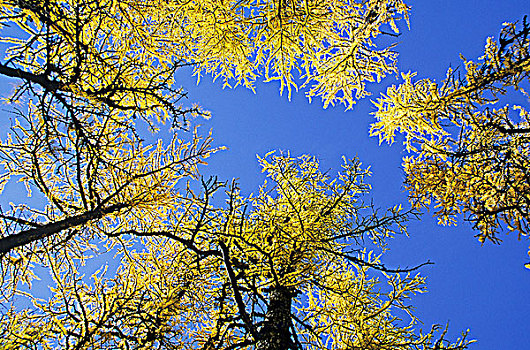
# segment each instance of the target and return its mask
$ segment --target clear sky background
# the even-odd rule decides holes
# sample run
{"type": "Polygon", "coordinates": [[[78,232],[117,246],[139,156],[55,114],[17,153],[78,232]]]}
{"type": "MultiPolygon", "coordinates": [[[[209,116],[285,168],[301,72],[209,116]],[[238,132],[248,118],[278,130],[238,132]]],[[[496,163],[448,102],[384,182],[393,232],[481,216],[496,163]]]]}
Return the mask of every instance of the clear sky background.
{"type": "MultiPolygon", "coordinates": [[[[209,167],[203,168],[204,173],[217,175],[221,179],[239,178],[243,194],[256,192],[263,179],[255,157],[271,150],[290,151],[292,155],[311,154],[319,158],[323,167],[337,171],[343,155],[349,158],[358,156],[365,166],[370,166],[373,175],[369,181],[373,186],[372,196],[376,205],[382,208],[407,201],[402,185],[401,159],[404,154],[400,139],[392,146],[378,144],[378,140],[368,135],[369,126],[374,120],[370,114],[373,110],[370,98],[358,102],[354,109],[346,112],[343,106],[330,107],[325,111],[320,100],[314,100],[310,105],[303,92],[294,93],[291,100],[279,95],[277,83],[257,84],[256,94],[242,88],[223,90],[221,82],[212,83],[211,78],[204,78],[197,87],[187,70],[178,74],[179,81],[189,92],[189,102],[196,102],[212,112],[212,120],[201,122],[204,129],[212,128],[216,145],[227,145],[229,149],[212,157],[209,167]]],[[[529,259],[527,253],[530,242],[526,239],[518,241],[516,235],[502,236],[503,244],[498,246],[488,242],[481,247],[469,224],[460,222],[458,227],[440,227],[427,211],[419,221],[409,223],[410,237],[399,237],[390,242],[390,252],[382,259],[388,266],[411,266],[430,260],[436,263],[420,270],[427,277],[428,293],[414,297],[412,301],[425,330],[433,323],[449,324],[449,333],[454,337],[469,328],[471,337],[478,340],[471,349],[530,349],[530,303],[529,299],[530,271],[523,266],[529,259]]],[[[481,56],[488,35],[497,38],[503,22],[521,20],[524,14],[530,14],[530,0],[427,0],[412,2],[410,32],[402,22],[403,33],[398,39],[399,67],[402,72],[417,71],[419,77],[429,77],[442,80],[448,67],[461,65],[459,54],[471,60],[481,56]]],[[[369,86],[375,98],[390,85],[398,83],[395,77],[388,77],[379,85],[373,84],[369,86]]]]}

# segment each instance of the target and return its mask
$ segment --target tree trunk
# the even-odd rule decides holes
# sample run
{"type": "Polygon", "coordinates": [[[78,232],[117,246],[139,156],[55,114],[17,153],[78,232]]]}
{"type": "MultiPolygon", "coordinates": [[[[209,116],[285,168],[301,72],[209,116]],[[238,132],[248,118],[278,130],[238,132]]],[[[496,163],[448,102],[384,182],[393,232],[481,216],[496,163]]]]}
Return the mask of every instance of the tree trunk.
{"type": "Polygon", "coordinates": [[[256,350],[284,350],[295,349],[295,345],[291,337],[291,327],[292,323],[291,316],[292,291],[288,288],[281,286],[271,287],[269,295],[269,303],[263,327],[259,330],[259,339],[257,343],[256,350]]]}
{"type": "Polygon", "coordinates": [[[69,217],[59,221],[45,224],[38,227],[26,230],[0,238],[0,254],[4,254],[7,253],[13,249],[48,237],[58,233],[66,229],[76,227],[87,223],[96,219],[100,219],[104,216],[118,211],[128,206],[124,204],[113,204],[106,208],[99,208],[77,215],[69,217]]]}

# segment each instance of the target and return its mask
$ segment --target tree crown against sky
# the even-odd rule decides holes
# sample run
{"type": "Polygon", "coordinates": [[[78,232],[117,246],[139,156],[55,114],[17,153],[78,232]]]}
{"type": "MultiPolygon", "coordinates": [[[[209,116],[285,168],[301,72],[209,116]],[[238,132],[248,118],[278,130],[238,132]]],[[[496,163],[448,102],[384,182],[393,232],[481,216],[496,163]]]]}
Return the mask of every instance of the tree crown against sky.
{"type": "MultiPolygon", "coordinates": [[[[365,79],[379,79],[388,71],[395,71],[394,53],[387,49],[372,49],[371,37],[381,34],[380,25],[387,22],[397,31],[394,21],[407,13],[405,5],[399,1],[380,1],[356,3],[331,2],[326,4],[285,2],[224,4],[215,2],[157,3],[134,1],[68,1],[64,2],[6,1],[2,5],[3,24],[17,27],[4,39],[6,54],[0,66],[0,73],[21,81],[7,101],[14,104],[17,116],[11,134],[2,145],[4,172],[2,187],[14,176],[24,182],[28,190],[37,189],[46,199],[48,205],[44,209],[30,208],[23,202],[2,213],[5,227],[0,243],[1,251],[14,262],[26,257],[28,263],[42,251],[42,240],[58,239],[59,247],[84,236],[85,243],[78,251],[86,250],[95,237],[113,237],[128,231],[126,222],[141,223],[128,217],[130,210],[144,210],[148,202],[154,211],[168,204],[178,179],[197,175],[196,165],[213,153],[210,138],[194,135],[188,144],[175,137],[168,145],[146,145],[138,130],[136,120],[141,119],[155,132],[162,122],[171,121],[174,128],[186,128],[191,117],[208,114],[197,107],[185,108],[178,103],[186,94],[175,86],[174,73],[180,67],[190,64],[209,72],[248,81],[260,70],[273,71],[291,87],[294,65],[278,67],[289,61],[300,64],[300,60],[334,61],[347,59],[345,65],[333,66],[327,74],[339,74],[347,84],[357,84],[357,90],[363,92],[365,79]],[[225,40],[232,34],[241,39],[239,45],[251,42],[258,43],[243,55],[229,56],[233,46],[212,42],[218,39],[225,40]],[[98,234],[77,232],[95,220],[110,220],[98,234]],[[161,193],[158,198],[148,198],[144,192],[161,193]],[[362,41],[347,42],[347,33],[362,41]],[[242,74],[236,73],[244,66],[253,68],[242,74]],[[318,36],[326,30],[335,35],[327,37],[318,36]],[[217,54],[212,53],[211,45],[222,48],[217,54]],[[286,39],[296,37],[300,40],[292,42],[286,39]],[[235,56],[244,58],[244,62],[235,60],[235,56]],[[353,69],[358,64],[363,69],[353,69]]],[[[313,75],[307,79],[322,78],[312,63],[302,63],[313,75]]]]}
{"type": "MultiPolygon", "coordinates": [[[[19,103],[11,135],[2,144],[3,184],[18,177],[47,201],[43,210],[23,203],[3,212],[2,273],[6,301],[19,292],[19,282],[30,283],[35,265],[51,270],[56,285],[50,302],[36,301],[34,313],[7,308],[3,320],[10,338],[2,346],[45,346],[50,334],[62,334],[64,343],[96,348],[102,344],[133,344],[138,347],[161,344],[170,348],[174,341],[189,341],[178,336],[181,329],[196,330],[195,340],[206,347],[210,343],[271,349],[306,345],[379,347],[390,344],[411,348],[437,348],[445,341],[414,332],[413,324],[403,326],[392,312],[409,309],[403,301],[412,293],[423,290],[421,277],[402,276],[384,267],[373,255],[344,240],[360,231],[400,224],[404,217],[392,212],[390,216],[360,215],[347,204],[329,220],[336,207],[300,208],[301,200],[290,202],[293,197],[322,192],[314,200],[357,203],[355,196],[338,195],[349,191],[334,185],[357,182],[343,177],[319,187],[308,174],[318,174],[315,161],[305,157],[298,164],[303,174],[291,171],[272,180],[282,190],[281,176],[294,181],[305,191],[267,194],[261,192],[252,199],[256,209],[246,214],[250,199],[240,198],[235,190],[229,190],[229,204],[223,209],[208,206],[213,183],[206,182],[201,196],[178,184],[198,176],[197,166],[214,151],[209,137],[192,136],[188,143],[174,137],[169,143],[153,145],[143,140],[137,119],[147,123],[152,131],[165,126],[158,123],[172,121],[174,127],[187,127],[193,114],[205,114],[198,107],[186,108],[178,106],[185,93],[174,85],[174,72],[181,66],[193,64],[199,75],[205,72],[249,88],[260,73],[268,80],[280,80],[282,90],[294,88],[297,74],[313,96],[321,96],[326,103],[343,102],[347,107],[366,94],[365,85],[395,71],[395,55],[390,48],[372,46],[387,24],[396,32],[394,20],[407,16],[407,8],[401,1],[382,1],[301,3],[292,1],[244,3],[206,2],[167,3],[71,1],[59,2],[3,1],[4,23],[15,24],[27,34],[4,40],[9,48],[0,72],[21,82],[9,101],[19,103]],[[96,274],[94,283],[83,281],[77,269],[88,260],[87,252],[114,248],[121,244],[122,264],[114,278],[96,274]],[[376,280],[366,271],[370,268],[380,269],[393,288],[388,294],[374,291],[376,280]],[[162,279],[164,266],[157,265],[166,248],[176,273],[162,279]],[[148,236],[144,253],[129,251],[137,236],[148,236]],[[204,316],[205,325],[192,323],[195,315],[184,312],[180,301],[204,316]],[[323,234],[339,230],[340,244],[323,234]],[[328,254],[344,261],[329,263],[328,254]],[[145,314],[138,306],[153,305],[145,314]],[[321,263],[332,273],[322,275],[321,263]],[[319,232],[304,229],[308,223],[319,232]],[[286,327],[274,327],[276,320],[286,327]],[[257,246],[267,242],[270,249],[257,246]],[[308,299],[301,303],[299,293],[308,299]],[[334,313],[339,305],[343,313],[334,313]]],[[[289,157],[261,163],[274,174],[292,161],[289,157]]],[[[456,348],[466,347],[466,339],[457,341],[456,348]]],[[[351,172],[360,176],[364,173],[354,166],[351,172]]]]}
{"type": "Polygon", "coordinates": [[[148,113],[156,111],[166,117],[170,114],[183,114],[173,106],[183,92],[171,90],[174,72],[180,65],[193,64],[199,77],[204,73],[225,79],[226,84],[252,86],[257,77],[280,81],[280,92],[301,86],[310,86],[308,96],[322,96],[325,104],[341,102],[350,108],[357,99],[367,96],[366,82],[380,81],[385,75],[396,72],[396,55],[391,46],[375,45],[375,40],[383,34],[395,35],[399,32],[396,22],[403,18],[408,24],[408,6],[400,0],[344,1],[216,1],[158,2],[130,1],[86,1],[45,2],[33,1],[5,1],[3,8],[4,19],[27,33],[31,37],[9,40],[9,67],[3,65],[2,74],[14,77],[21,77],[34,84],[42,85],[52,93],[62,91],[125,110],[148,113]]]}
{"type": "Polygon", "coordinates": [[[371,134],[380,136],[380,141],[393,142],[396,132],[404,133],[404,143],[411,156],[404,157],[405,182],[412,204],[417,207],[427,207],[434,201],[436,215],[443,224],[456,224],[457,214],[464,214],[476,230],[480,241],[491,240],[498,243],[498,234],[505,230],[515,232],[521,237],[529,234],[529,147],[529,113],[526,106],[510,102],[516,93],[528,102],[528,84],[530,80],[530,26],[525,15],[521,22],[505,23],[497,41],[492,37],[488,37],[484,54],[478,61],[464,60],[464,70],[448,69],[446,80],[441,83],[428,79],[413,80],[415,73],[403,74],[404,84],[391,87],[375,102],[377,122],[373,124],[371,134]]]}
{"type": "Polygon", "coordinates": [[[147,122],[172,120],[181,126],[185,125],[185,117],[200,112],[197,108],[182,108],[178,102],[186,95],[182,90],[174,87],[174,72],[185,64],[181,62],[173,47],[159,40],[160,35],[156,30],[156,23],[149,24],[142,13],[143,9],[140,2],[93,1],[2,1],[2,15],[4,30],[13,27],[2,40],[6,46],[4,61],[0,67],[2,75],[21,79],[23,83],[19,85],[11,98],[15,103],[19,97],[35,96],[41,105],[59,105],[71,119],[78,111],[94,114],[102,113],[102,107],[118,111],[121,118],[142,118],[147,122]]]}
{"type": "Polygon", "coordinates": [[[149,13],[163,28],[165,41],[177,45],[184,59],[194,64],[196,75],[210,74],[216,79],[223,79],[226,86],[241,85],[252,88],[256,79],[263,77],[266,81],[280,81],[280,92],[287,90],[290,97],[293,88],[308,87],[308,98],[321,96],[325,106],[341,102],[350,109],[355,101],[368,95],[365,83],[379,81],[388,74],[397,72],[396,63],[397,55],[392,49],[393,45],[382,45],[380,39],[384,34],[396,37],[399,32],[397,22],[403,20],[408,24],[408,6],[400,0],[351,1],[347,0],[303,1],[282,0],[278,1],[209,1],[190,1],[168,5],[164,2],[150,8],[149,13]]]}
{"type": "Polygon", "coordinates": [[[259,160],[268,180],[255,196],[242,197],[234,183],[226,190],[227,208],[216,208],[211,205],[213,195],[223,186],[213,179],[203,182],[204,190],[200,201],[190,189],[189,201],[151,231],[135,231],[137,235],[147,236],[142,250],[121,254],[121,264],[114,276],[106,277],[105,269],[94,273],[94,283],[87,284],[73,267],[65,264],[53,267],[55,284],[51,300],[34,299],[35,311],[31,313],[13,313],[4,318],[4,346],[30,346],[87,349],[118,348],[219,349],[253,348],[260,349],[335,349],[352,348],[375,349],[385,348],[426,349],[441,347],[463,350],[469,343],[465,336],[451,344],[437,326],[424,333],[415,332],[416,319],[408,302],[411,296],[425,291],[424,278],[414,272],[415,268],[393,271],[382,264],[379,256],[363,248],[365,239],[383,246],[387,238],[403,230],[410,214],[397,206],[381,213],[361,200],[370,188],[363,180],[369,173],[355,160],[345,162],[342,170],[336,177],[320,172],[318,161],[308,156],[293,159],[286,155],[273,155],[259,160]],[[396,316],[399,309],[403,316],[396,316]]]}

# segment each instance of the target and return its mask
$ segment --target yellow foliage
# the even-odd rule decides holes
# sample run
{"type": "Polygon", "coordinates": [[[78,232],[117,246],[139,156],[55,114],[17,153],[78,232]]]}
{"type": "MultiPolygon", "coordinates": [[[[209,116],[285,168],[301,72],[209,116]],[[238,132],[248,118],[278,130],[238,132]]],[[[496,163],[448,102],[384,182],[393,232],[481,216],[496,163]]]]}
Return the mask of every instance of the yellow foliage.
{"type": "MultiPolygon", "coordinates": [[[[402,230],[409,214],[396,207],[382,214],[362,202],[362,196],[369,190],[363,179],[368,174],[356,160],[346,161],[336,178],[320,171],[318,162],[310,156],[293,157],[271,154],[259,160],[268,181],[255,196],[242,197],[234,184],[227,190],[227,205],[218,209],[210,203],[211,198],[220,185],[215,180],[203,181],[204,196],[198,196],[190,189],[183,204],[165,217],[158,230],[142,240],[142,251],[126,249],[119,254],[121,261],[116,273],[109,278],[106,266],[92,275],[93,282],[87,283],[72,265],[53,265],[54,287],[49,301],[34,299],[35,312],[31,314],[12,312],[0,321],[3,330],[0,348],[7,348],[38,340],[40,348],[50,349],[54,346],[88,349],[116,348],[123,349],[175,348],[179,349],[258,348],[272,337],[286,345],[295,337],[303,349],[381,348],[430,349],[436,344],[450,345],[443,337],[435,339],[436,327],[424,334],[415,330],[416,320],[408,303],[410,296],[426,291],[424,278],[411,274],[412,269],[395,272],[381,264],[381,257],[362,246],[367,236],[380,245],[395,232],[402,230]],[[404,324],[398,317],[399,311],[410,319],[404,324]],[[274,330],[278,321],[288,327],[274,330]],[[279,339],[286,331],[289,339],[279,339]],[[38,338],[29,333],[37,331],[38,338]]],[[[464,336],[451,345],[454,349],[464,349],[469,343],[464,336]]]]}
{"type": "Polygon", "coordinates": [[[387,74],[396,72],[396,53],[392,51],[392,47],[378,48],[374,41],[389,26],[388,32],[398,33],[396,21],[402,18],[408,23],[408,7],[402,0],[380,0],[360,1],[338,0],[312,1],[303,0],[287,1],[266,0],[252,1],[235,1],[202,0],[173,3],[159,1],[145,9],[148,15],[159,23],[165,41],[180,48],[180,58],[196,64],[195,73],[199,79],[204,74],[211,74],[215,79],[222,78],[225,86],[243,85],[252,89],[256,78],[263,75],[266,81],[280,81],[280,92],[287,90],[289,98],[293,89],[308,86],[308,98],[321,96],[326,106],[340,102],[350,109],[356,100],[367,95],[365,83],[379,81],[387,74]]]}
{"type": "MultiPolygon", "coordinates": [[[[28,193],[35,192],[46,202],[42,209],[19,203],[0,213],[1,302],[6,305],[22,295],[33,301],[32,311],[7,308],[0,320],[0,349],[36,348],[117,349],[177,349],[260,348],[273,337],[291,349],[295,340],[306,349],[383,348],[427,349],[443,344],[461,350],[469,343],[464,337],[451,345],[444,337],[434,340],[435,328],[424,334],[415,330],[416,320],[406,302],[411,295],[425,291],[423,277],[410,275],[414,269],[389,270],[367,246],[384,252],[387,238],[406,230],[404,223],[415,213],[396,206],[382,213],[361,200],[371,187],[363,181],[369,173],[357,160],[345,161],[340,172],[334,177],[320,170],[316,158],[269,154],[259,160],[268,180],[254,196],[242,197],[234,182],[227,190],[226,206],[214,206],[213,195],[226,186],[215,179],[201,180],[202,191],[197,191],[198,166],[217,150],[211,147],[211,136],[188,135],[187,142],[174,135],[170,141],[149,143],[140,129],[145,124],[154,133],[167,121],[177,128],[187,128],[190,117],[210,115],[196,106],[185,108],[178,103],[186,94],[175,82],[175,72],[182,66],[193,65],[198,78],[207,73],[229,85],[252,87],[259,75],[267,81],[279,80],[281,92],[308,86],[308,98],[321,96],[325,106],[339,102],[350,109],[357,99],[368,95],[365,85],[397,71],[393,47],[377,47],[376,38],[383,34],[398,34],[397,19],[408,21],[408,8],[402,0],[246,1],[32,0],[0,2],[1,23],[16,26],[13,36],[1,38],[7,49],[0,73],[20,81],[8,101],[15,105],[15,122],[8,137],[0,143],[0,192],[9,181],[22,181],[28,193]],[[42,300],[18,287],[35,279],[34,270],[44,267],[51,274],[50,299],[42,300]],[[102,259],[115,253],[112,263],[93,273],[86,264],[89,257],[102,259]],[[397,316],[402,311],[410,320],[404,325],[397,316]]],[[[407,120],[411,114],[401,114],[397,131],[417,125],[417,134],[439,131],[436,140],[446,139],[442,127],[432,128],[433,112],[444,101],[444,91],[428,80],[418,93],[409,73],[406,93],[394,88],[387,96],[416,106],[429,102],[428,110],[412,123],[407,120]]],[[[380,130],[393,130],[382,119],[380,130]]]]}
{"type": "Polygon", "coordinates": [[[397,87],[393,86],[375,102],[377,122],[372,126],[371,134],[379,136],[380,141],[393,142],[396,132],[404,133],[406,149],[411,153],[403,161],[410,198],[415,207],[428,206],[434,201],[435,214],[441,224],[455,224],[458,214],[464,214],[477,230],[481,243],[488,239],[497,242],[496,234],[504,228],[517,232],[519,236],[529,234],[530,199],[528,193],[530,182],[527,171],[530,166],[529,114],[526,107],[515,105],[501,105],[503,96],[512,90],[528,97],[521,85],[530,81],[530,55],[529,26],[525,19],[521,28],[515,23],[505,23],[498,42],[488,37],[484,55],[476,62],[464,60],[465,72],[462,78],[449,68],[446,80],[441,84],[434,83],[427,78],[412,82],[413,74],[403,75],[404,83],[397,87]]]}

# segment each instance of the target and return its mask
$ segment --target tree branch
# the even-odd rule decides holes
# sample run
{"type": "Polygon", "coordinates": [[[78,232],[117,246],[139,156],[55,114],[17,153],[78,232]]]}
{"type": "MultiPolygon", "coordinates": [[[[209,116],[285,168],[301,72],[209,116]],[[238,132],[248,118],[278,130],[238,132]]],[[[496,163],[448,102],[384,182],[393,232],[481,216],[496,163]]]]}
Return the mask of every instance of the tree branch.
{"type": "Polygon", "coordinates": [[[69,217],[59,221],[45,224],[40,227],[25,230],[15,234],[0,238],[0,254],[4,254],[15,248],[49,237],[66,229],[81,225],[95,219],[99,219],[106,215],[120,210],[128,206],[125,204],[114,204],[106,208],[97,208],[79,215],[69,217]]]}

